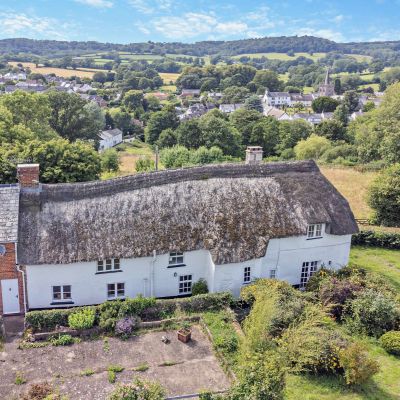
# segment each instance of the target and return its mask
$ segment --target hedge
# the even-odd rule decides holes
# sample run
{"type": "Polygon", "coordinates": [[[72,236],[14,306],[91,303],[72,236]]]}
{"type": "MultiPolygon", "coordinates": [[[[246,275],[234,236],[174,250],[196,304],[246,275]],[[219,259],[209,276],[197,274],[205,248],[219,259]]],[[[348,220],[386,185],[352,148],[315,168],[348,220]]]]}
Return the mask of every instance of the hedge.
{"type": "Polygon", "coordinates": [[[400,234],[396,233],[389,233],[366,230],[367,231],[361,231],[357,234],[353,235],[352,240],[352,244],[355,245],[378,247],[389,249],[396,249],[396,250],[400,249],[400,234]]]}
{"type": "MultiPolygon", "coordinates": [[[[190,313],[212,311],[216,311],[226,307],[232,303],[233,299],[231,293],[216,293],[199,295],[186,298],[164,299],[156,300],[153,298],[145,298],[140,296],[132,299],[108,301],[99,305],[90,307],[95,309],[96,314],[95,325],[106,318],[122,318],[134,315],[138,316],[143,320],[165,319],[172,316],[177,309],[190,313]]],[[[89,307],[74,307],[66,309],[57,309],[34,311],[26,312],[25,319],[25,326],[35,331],[52,331],[58,326],[68,326],[68,318],[70,314],[80,311],[89,307]]]]}

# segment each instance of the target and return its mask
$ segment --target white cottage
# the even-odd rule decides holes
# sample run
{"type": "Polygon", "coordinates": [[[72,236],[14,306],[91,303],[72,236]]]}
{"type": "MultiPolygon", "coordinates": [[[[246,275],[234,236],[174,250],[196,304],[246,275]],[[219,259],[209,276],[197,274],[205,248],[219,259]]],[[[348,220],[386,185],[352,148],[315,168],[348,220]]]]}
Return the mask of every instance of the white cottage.
{"type": "Polygon", "coordinates": [[[111,148],[123,142],[123,133],[120,129],[116,128],[115,129],[105,130],[100,132],[99,135],[99,151],[103,151],[107,149],[111,148]]]}
{"type": "Polygon", "coordinates": [[[243,286],[258,278],[271,278],[282,279],[297,287],[303,287],[313,273],[323,266],[334,269],[347,265],[352,234],[357,232],[357,225],[347,202],[320,172],[313,160],[287,163],[211,165],[177,170],[169,170],[86,183],[46,185],[37,183],[36,169],[31,171],[27,165],[21,167],[20,176],[27,177],[20,187],[17,263],[25,275],[26,307],[30,309],[96,304],[112,299],[141,295],[158,297],[185,296],[191,294],[192,284],[202,278],[207,281],[210,292],[230,291],[237,296],[243,286]]]}

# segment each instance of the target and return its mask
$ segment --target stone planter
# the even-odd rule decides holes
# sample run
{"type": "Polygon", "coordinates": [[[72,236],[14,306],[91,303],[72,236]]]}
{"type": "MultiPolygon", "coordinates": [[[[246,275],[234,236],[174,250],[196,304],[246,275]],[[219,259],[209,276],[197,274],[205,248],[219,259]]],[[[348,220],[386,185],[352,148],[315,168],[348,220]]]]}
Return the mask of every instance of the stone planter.
{"type": "Polygon", "coordinates": [[[185,329],[181,329],[177,331],[178,340],[184,343],[188,343],[191,339],[191,330],[185,329]]]}

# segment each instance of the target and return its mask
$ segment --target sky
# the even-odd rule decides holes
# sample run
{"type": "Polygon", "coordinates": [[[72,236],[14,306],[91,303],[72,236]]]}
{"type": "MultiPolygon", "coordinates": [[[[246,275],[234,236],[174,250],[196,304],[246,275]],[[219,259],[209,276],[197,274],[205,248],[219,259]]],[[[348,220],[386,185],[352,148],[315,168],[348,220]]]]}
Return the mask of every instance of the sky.
{"type": "Polygon", "coordinates": [[[118,43],[127,43],[148,41],[165,42],[194,42],[204,40],[228,40],[272,36],[311,35],[325,38],[340,42],[359,41],[400,40],[400,0],[264,0],[232,0],[228,1],[210,0],[0,0],[0,39],[20,37],[39,39],[94,41],[118,43]]]}

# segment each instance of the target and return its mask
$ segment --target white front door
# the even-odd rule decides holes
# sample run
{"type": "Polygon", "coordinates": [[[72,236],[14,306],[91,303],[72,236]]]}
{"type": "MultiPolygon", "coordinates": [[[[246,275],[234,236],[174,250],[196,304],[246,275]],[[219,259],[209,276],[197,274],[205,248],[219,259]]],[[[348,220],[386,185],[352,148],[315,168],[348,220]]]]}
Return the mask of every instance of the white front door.
{"type": "Polygon", "coordinates": [[[18,284],[18,279],[7,279],[5,280],[1,280],[1,290],[2,294],[3,312],[5,314],[12,314],[20,312],[19,297],[18,284]]]}

